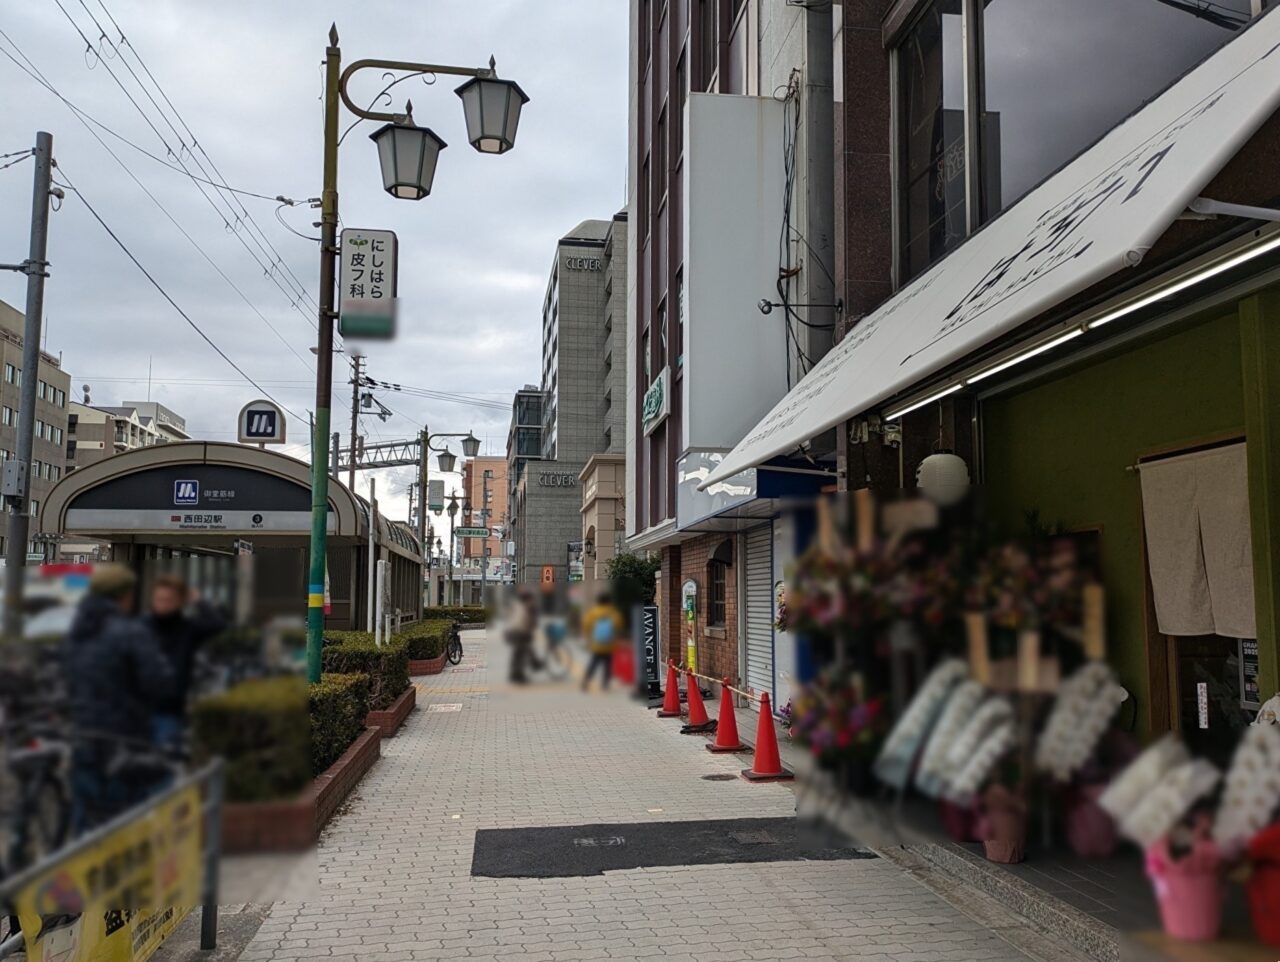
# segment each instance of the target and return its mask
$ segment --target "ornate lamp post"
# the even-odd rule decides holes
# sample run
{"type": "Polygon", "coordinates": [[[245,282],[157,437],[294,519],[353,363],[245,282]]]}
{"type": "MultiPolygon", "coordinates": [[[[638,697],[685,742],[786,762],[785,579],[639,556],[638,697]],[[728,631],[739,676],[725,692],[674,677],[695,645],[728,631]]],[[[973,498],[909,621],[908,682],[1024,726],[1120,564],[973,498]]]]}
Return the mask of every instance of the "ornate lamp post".
{"type": "MultiPolygon", "coordinates": [[[[311,683],[320,679],[324,616],[324,591],[327,551],[328,497],[333,330],[337,257],[338,200],[337,162],[340,139],[340,102],[358,118],[385,124],[372,137],[378,149],[384,189],[397,198],[418,200],[429,195],[443,141],[430,130],[414,125],[409,104],[403,115],[360,108],[353,103],[346,88],[352,76],[361,70],[372,69],[406,74],[384,88],[378,99],[397,83],[412,76],[445,74],[469,78],[457,92],[462,100],[469,142],[481,153],[503,153],[513,145],[521,108],[528,99],[514,82],[497,79],[493,58],[487,68],[466,68],[404,61],[361,59],[342,69],[337,27],[331,25],[325,59],[324,143],[316,394],[312,462],[312,519],[308,597],[307,673],[311,683]]],[[[420,522],[420,549],[427,554],[420,522]]],[[[424,472],[422,499],[427,498],[424,472]]]]}

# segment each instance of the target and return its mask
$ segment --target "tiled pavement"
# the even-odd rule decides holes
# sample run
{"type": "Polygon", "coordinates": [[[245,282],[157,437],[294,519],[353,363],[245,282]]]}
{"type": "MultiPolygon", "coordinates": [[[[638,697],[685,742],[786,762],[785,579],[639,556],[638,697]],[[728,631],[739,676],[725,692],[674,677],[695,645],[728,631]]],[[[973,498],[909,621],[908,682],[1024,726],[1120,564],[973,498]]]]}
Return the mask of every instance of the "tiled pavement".
{"type": "Polygon", "coordinates": [[[240,960],[262,962],[327,958],[382,962],[446,959],[590,960],[660,958],[672,962],[788,959],[941,962],[1025,959],[1018,951],[884,860],[714,865],[636,869],[589,877],[542,879],[472,878],[470,870],[474,832],[483,828],[792,815],[795,797],[786,785],[704,780],[707,774],[738,772],[744,759],[704,752],[702,739],[690,737],[625,697],[582,696],[569,686],[513,692],[502,684],[503,645],[470,632],[462,669],[419,681],[419,708],[396,737],[383,743],[383,755],[347,806],[331,823],[319,845],[319,889],[298,900],[276,902],[240,960]]]}

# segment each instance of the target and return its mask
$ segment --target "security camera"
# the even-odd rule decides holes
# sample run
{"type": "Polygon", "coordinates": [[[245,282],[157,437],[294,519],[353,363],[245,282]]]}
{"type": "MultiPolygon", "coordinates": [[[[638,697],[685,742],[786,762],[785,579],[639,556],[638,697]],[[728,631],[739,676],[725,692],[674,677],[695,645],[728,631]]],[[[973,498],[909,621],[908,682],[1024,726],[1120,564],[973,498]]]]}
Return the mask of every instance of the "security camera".
{"type": "Polygon", "coordinates": [[[763,315],[767,315],[771,313],[773,309],[773,304],[766,298],[762,298],[758,304],[758,308],[763,315]]]}

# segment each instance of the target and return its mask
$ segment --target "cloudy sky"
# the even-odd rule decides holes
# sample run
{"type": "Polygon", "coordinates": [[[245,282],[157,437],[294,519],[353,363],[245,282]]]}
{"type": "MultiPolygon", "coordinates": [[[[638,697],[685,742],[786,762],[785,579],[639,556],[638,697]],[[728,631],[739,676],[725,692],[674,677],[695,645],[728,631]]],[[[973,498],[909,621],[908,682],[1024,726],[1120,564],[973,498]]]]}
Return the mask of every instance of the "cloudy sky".
{"type": "MultiPolygon", "coordinates": [[[[339,157],[342,224],[396,230],[400,241],[400,334],[394,342],[367,345],[369,375],[407,388],[378,395],[397,415],[387,422],[364,417],[363,430],[372,441],[412,437],[423,422],[436,431],[473,431],[485,441],[484,453],[503,453],[512,391],[540,376],[539,312],[556,239],[586,217],[608,217],[624,204],[626,124],[626,3],[618,0],[32,0],[0,11],[1,154],[28,147],[37,128],[51,132],[62,173],[197,325],[253,379],[301,420],[290,417],[288,452],[306,457],[307,411],[314,406],[314,303],[318,272],[318,245],[287,230],[314,236],[315,211],[204,188],[88,123],[16,66],[10,55],[115,134],[197,173],[212,163],[233,188],[300,199],[318,196],[321,172],[321,62],[330,21],[337,21],[345,62],[371,57],[481,66],[494,54],[500,75],[518,81],[530,96],[515,150],[501,157],[479,155],[466,142],[456,78],[405,81],[394,89],[397,105],[411,97],[415,119],[447,141],[431,197],[414,204],[383,194],[368,122],[349,133],[339,157]],[[478,399],[489,406],[426,398],[421,389],[478,399]]],[[[150,397],[178,411],[198,438],[234,441],[235,413],[259,393],[208,346],[117,247],[72,192],[51,222],[46,349],[62,356],[76,393],[87,383],[97,404],[146,399],[151,368],[150,397]]],[[[27,161],[0,172],[0,262],[26,257],[32,166],[27,161]]],[[[379,475],[379,501],[402,516],[411,468],[379,475]]],[[[341,356],[335,373],[334,426],[346,435],[349,421],[349,369],[341,356]]],[[[26,283],[20,275],[0,272],[0,299],[22,308],[26,283]]],[[[372,70],[353,81],[353,99],[367,104],[384,84],[372,70]]]]}

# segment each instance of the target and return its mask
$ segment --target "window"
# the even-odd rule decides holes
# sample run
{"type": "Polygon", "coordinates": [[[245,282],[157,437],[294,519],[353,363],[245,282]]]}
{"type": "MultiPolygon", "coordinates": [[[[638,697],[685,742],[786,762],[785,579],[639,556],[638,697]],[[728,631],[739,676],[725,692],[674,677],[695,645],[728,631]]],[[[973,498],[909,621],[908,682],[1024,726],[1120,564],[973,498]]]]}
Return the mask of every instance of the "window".
{"type": "Polygon", "coordinates": [[[75,434],[78,426],[78,414],[68,414],[68,426],[67,430],[69,434],[75,434]]]}
{"type": "Polygon", "coordinates": [[[5,363],[4,370],[4,378],[6,383],[13,384],[18,383],[18,372],[15,366],[11,363],[5,363]]]}
{"type": "Polygon", "coordinates": [[[669,165],[667,150],[667,111],[665,105],[658,119],[655,137],[654,157],[655,171],[655,182],[654,187],[655,197],[660,200],[665,196],[667,188],[667,172],[669,165]]]}
{"type": "Polygon", "coordinates": [[[897,282],[903,285],[957,246],[972,229],[1011,205],[1245,27],[1250,20],[1253,0],[1224,0],[1212,3],[1118,3],[1113,0],[1079,0],[1070,4],[1050,0],[932,0],[904,34],[896,50],[897,73],[895,219],[899,236],[897,282]],[[982,39],[970,46],[981,61],[966,64],[965,33],[982,39]],[[1045,91],[1070,91],[1070,96],[1044,96],[1045,91]],[[967,144],[967,130],[977,135],[978,144],[967,144]],[[966,75],[976,80],[966,89],[966,75]],[[978,170],[966,170],[971,159],[978,170]]]}
{"type": "Polygon", "coordinates": [[[66,397],[65,392],[58,388],[55,392],[56,395],[55,402],[58,407],[65,407],[66,397]]]}
{"type": "Polygon", "coordinates": [[[646,329],[642,336],[640,348],[641,358],[641,363],[643,374],[643,385],[647,388],[651,381],[651,373],[652,369],[651,364],[651,339],[649,330],[646,329]]]}
{"type": "Polygon", "coordinates": [[[11,426],[16,424],[16,412],[5,405],[0,413],[0,423],[4,426],[11,426]]]}
{"type": "Polygon", "coordinates": [[[45,436],[45,426],[43,421],[39,419],[36,419],[34,428],[35,436],[38,438],[43,440],[45,436]]]}
{"type": "Polygon", "coordinates": [[[984,176],[984,216],[991,216],[1008,206],[1234,35],[1251,17],[1250,0],[1220,0],[1205,4],[1118,3],[1113,0],[1076,0],[1068,4],[1047,0],[988,0],[981,15],[983,41],[985,110],[981,130],[984,176]],[[1070,96],[1044,98],[1043,91],[1070,91],[1070,96]],[[1124,64],[1114,72],[1098,68],[1107,64],[1124,64]]]}
{"type": "Polygon", "coordinates": [[[38,400],[45,400],[47,387],[46,382],[42,380],[38,380],[37,394],[38,400]]]}
{"type": "Polygon", "coordinates": [[[657,316],[658,342],[654,368],[659,372],[663,369],[667,362],[667,345],[668,341],[667,326],[667,309],[665,299],[658,305],[657,316]]]}
{"type": "Polygon", "coordinates": [[[724,626],[726,621],[726,606],[728,571],[728,565],[718,560],[712,560],[709,566],[709,587],[707,612],[708,626],[724,626]]]}
{"type": "Polygon", "coordinates": [[[40,504],[39,500],[33,499],[30,503],[30,515],[33,517],[38,516],[40,504]]]}
{"type": "Polygon", "coordinates": [[[55,444],[61,445],[63,440],[63,430],[60,428],[52,428],[53,436],[51,439],[55,444]]]}
{"type": "Polygon", "coordinates": [[[902,282],[916,276],[965,237],[965,170],[963,55],[961,0],[941,0],[930,5],[909,32],[898,51],[900,106],[898,193],[901,244],[900,263],[902,282]]]}
{"type": "Polygon", "coordinates": [[[714,83],[717,65],[716,57],[718,34],[718,0],[695,0],[698,6],[697,37],[697,47],[699,58],[698,90],[710,91],[714,83]]]}

